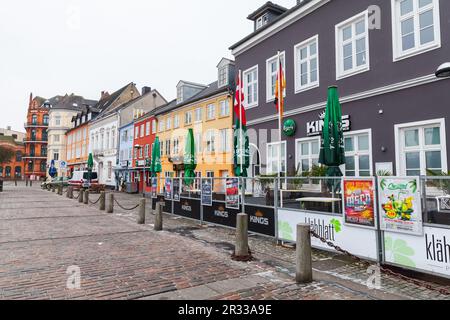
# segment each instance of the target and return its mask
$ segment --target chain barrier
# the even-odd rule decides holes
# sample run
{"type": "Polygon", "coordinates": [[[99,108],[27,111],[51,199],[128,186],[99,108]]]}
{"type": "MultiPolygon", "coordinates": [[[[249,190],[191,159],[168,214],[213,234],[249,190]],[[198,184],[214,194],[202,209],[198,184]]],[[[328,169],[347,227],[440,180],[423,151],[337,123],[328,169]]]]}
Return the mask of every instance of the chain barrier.
{"type": "Polygon", "coordinates": [[[76,196],[72,197],[76,200],[78,200],[80,196],[81,192],[82,191],[78,191],[78,195],[75,197],[76,196]]]}
{"type": "MultiPolygon", "coordinates": [[[[430,284],[424,281],[419,280],[411,278],[399,273],[393,271],[389,269],[379,265],[380,270],[384,273],[391,276],[396,277],[407,282],[427,289],[433,291],[438,292],[443,295],[449,296],[450,292],[448,289],[441,287],[437,287],[430,284]]],[[[367,267],[373,266],[371,265],[373,264],[354,255],[331,242],[320,236],[315,232],[311,230],[311,235],[319,240],[328,246],[341,253],[351,258],[357,262],[367,267]]]]}
{"type": "Polygon", "coordinates": [[[100,196],[97,201],[94,202],[90,200],[89,201],[90,204],[95,205],[102,199],[103,195],[100,195],[100,196]]]}
{"type": "Polygon", "coordinates": [[[141,205],[139,204],[131,208],[126,208],[120,205],[121,204],[117,201],[118,200],[114,198],[114,202],[122,209],[126,211],[131,211],[136,209],[141,205]]]}

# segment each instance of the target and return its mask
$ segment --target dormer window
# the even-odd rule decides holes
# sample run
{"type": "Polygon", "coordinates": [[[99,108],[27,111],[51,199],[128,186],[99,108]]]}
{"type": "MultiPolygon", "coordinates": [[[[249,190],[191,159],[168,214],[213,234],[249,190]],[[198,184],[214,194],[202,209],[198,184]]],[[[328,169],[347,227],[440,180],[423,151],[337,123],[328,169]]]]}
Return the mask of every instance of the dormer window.
{"type": "Polygon", "coordinates": [[[182,103],[183,101],[183,87],[181,86],[177,88],[177,103],[182,103]]]}
{"type": "Polygon", "coordinates": [[[221,87],[226,86],[228,83],[228,67],[226,66],[219,69],[218,86],[221,87]]]}
{"type": "Polygon", "coordinates": [[[89,122],[92,118],[92,113],[89,113],[88,116],[88,120],[89,122]]]}
{"type": "Polygon", "coordinates": [[[267,13],[263,15],[257,19],[256,24],[256,29],[259,29],[267,24],[268,24],[269,18],[268,14],[267,13]]]}

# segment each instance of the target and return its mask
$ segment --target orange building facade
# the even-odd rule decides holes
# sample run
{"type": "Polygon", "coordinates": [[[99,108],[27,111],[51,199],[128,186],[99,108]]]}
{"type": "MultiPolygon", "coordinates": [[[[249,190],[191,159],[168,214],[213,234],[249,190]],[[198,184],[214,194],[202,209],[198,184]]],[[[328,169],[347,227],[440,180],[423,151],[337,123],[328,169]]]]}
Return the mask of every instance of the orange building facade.
{"type": "Polygon", "coordinates": [[[67,162],[69,175],[75,171],[87,170],[87,165],[89,153],[89,127],[88,123],[84,123],[70,130],[66,133],[67,137],[67,162]]]}
{"type": "Polygon", "coordinates": [[[24,145],[22,143],[15,141],[14,137],[6,136],[0,136],[0,147],[13,151],[13,157],[8,161],[0,164],[0,179],[11,180],[15,179],[19,180],[23,179],[24,167],[23,156],[25,149],[24,145]]]}
{"type": "Polygon", "coordinates": [[[35,180],[42,180],[46,178],[47,164],[47,152],[48,140],[47,131],[49,123],[49,108],[50,106],[44,98],[38,97],[33,98],[31,93],[27,117],[27,122],[25,123],[26,137],[24,142],[25,152],[23,157],[24,167],[24,174],[28,179],[35,180]]]}

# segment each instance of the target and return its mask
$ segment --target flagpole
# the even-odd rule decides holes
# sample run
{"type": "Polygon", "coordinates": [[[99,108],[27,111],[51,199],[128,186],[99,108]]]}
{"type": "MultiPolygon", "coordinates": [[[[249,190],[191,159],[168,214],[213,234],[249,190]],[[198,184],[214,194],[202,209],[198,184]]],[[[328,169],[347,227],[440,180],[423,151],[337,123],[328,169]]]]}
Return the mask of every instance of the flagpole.
{"type": "Polygon", "coordinates": [[[280,177],[281,179],[282,161],[282,119],[281,121],[282,113],[282,104],[283,94],[282,81],[282,77],[280,68],[281,62],[280,52],[279,50],[277,54],[278,58],[277,60],[278,64],[278,73],[277,77],[278,85],[277,83],[278,89],[278,102],[279,124],[279,143],[278,170],[278,176],[280,182],[280,177]]]}
{"type": "Polygon", "coordinates": [[[242,72],[243,71],[239,70],[239,103],[240,123],[240,156],[241,176],[243,176],[243,146],[244,148],[243,141],[243,129],[242,112],[243,102],[241,98],[242,96],[242,92],[243,88],[242,83],[242,72]]]}

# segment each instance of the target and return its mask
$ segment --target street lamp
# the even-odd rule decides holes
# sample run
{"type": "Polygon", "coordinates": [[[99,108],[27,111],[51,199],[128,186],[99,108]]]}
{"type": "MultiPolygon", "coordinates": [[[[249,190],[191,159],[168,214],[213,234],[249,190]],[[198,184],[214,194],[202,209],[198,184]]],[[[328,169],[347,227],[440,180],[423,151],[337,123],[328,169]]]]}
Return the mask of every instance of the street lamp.
{"type": "Polygon", "coordinates": [[[436,74],[436,77],[441,78],[446,78],[450,77],[450,62],[449,62],[442,64],[437,70],[435,74],[436,74]]]}

